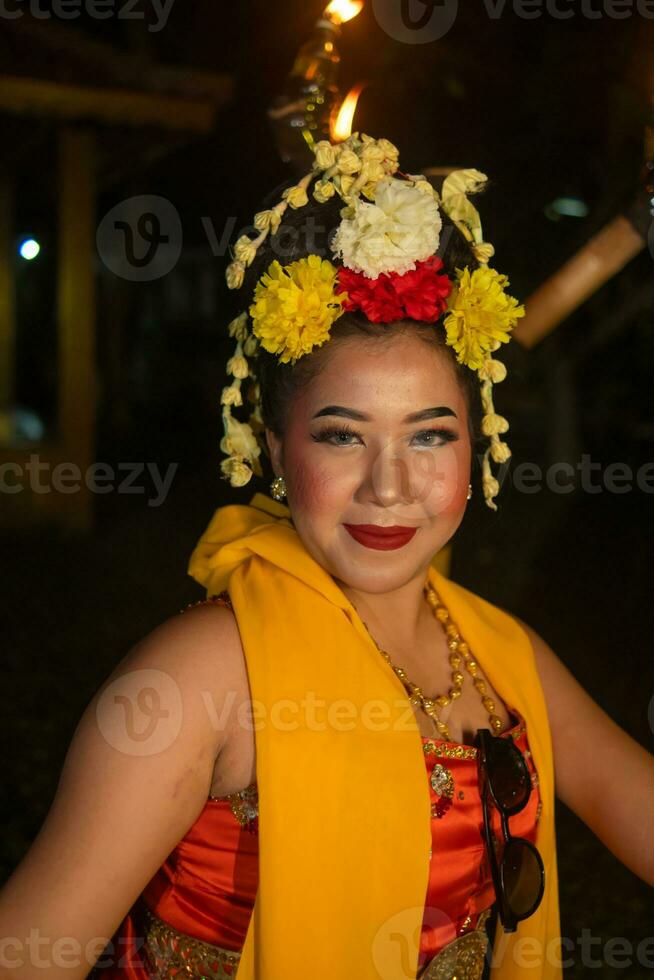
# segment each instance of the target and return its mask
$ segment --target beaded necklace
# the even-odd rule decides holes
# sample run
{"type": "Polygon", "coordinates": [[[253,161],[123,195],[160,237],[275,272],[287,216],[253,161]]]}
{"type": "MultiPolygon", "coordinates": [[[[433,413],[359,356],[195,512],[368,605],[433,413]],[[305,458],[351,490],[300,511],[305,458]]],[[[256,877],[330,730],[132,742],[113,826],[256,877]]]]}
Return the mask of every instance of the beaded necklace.
{"type": "Polygon", "coordinates": [[[495,701],[488,695],[484,679],[477,676],[478,664],[470,653],[468,645],[461,636],[446,607],[431,584],[427,581],[423,591],[436,619],[441,623],[445,631],[450,652],[449,661],[452,668],[452,686],[447,693],[431,698],[425,696],[420,687],[409,679],[403,667],[395,665],[387,652],[378,645],[364,621],[364,625],[380,653],[392,668],[407,690],[411,704],[421,707],[434,723],[439,736],[446,741],[452,741],[446,724],[439,718],[439,710],[460,697],[464,676],[461,670],[462,663],[473,679],[473,684],[481,696],[482,703],[488,712],[491,729],[494,733],[498,733],[502,726],[502,721],[495,713],[495,701]]]}

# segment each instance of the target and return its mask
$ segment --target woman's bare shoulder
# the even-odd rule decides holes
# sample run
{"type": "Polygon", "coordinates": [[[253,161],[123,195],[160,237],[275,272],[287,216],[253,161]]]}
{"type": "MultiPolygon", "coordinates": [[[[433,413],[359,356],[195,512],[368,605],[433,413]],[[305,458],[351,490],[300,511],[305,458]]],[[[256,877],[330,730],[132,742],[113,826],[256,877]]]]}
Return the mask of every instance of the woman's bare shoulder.
{"type": "Polygon", "coordinates": [[[143,665],[168,669],[181,676],[188,675],[209,683],[214,677],[218,685],[241,667],[243,659],[243,649],[235,615],[228,606],[208,603],[189,607],[166,618],[135,644],[119,664],[114,672],[143,665]]]}
{"type": "MultiPolygon", "coordinates": [[[[86,951],[96,936],[111,936],[134,900],[201,813],[210,790],[216,758],[227,741],[224,704],[230,704],[230,689],[241,685],[236,621],[229,609],[202,607],[169,617],[132,647],[94,694],[77,725],[64,762],[55,798],[36,840],[0,894],[0,928],[18,940],[20,956],[15,973],[17,980],[34,976],[28,948],[30,929],[47,926],[48,935],[70,935],[86,951]]],[[[52,971],[53,979],[82,980],[93,963],[92,959],[52,971]]]]}

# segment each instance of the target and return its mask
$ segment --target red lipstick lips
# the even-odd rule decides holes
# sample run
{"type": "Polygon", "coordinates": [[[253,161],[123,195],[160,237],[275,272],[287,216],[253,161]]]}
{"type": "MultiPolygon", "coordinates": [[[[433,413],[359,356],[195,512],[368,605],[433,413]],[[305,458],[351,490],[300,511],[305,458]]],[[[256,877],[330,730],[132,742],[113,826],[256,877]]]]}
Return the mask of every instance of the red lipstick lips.
{"type": "Polygon", "coordinates": [[[352,537],[364,546],[378,550],[390,550],[402,547],[413,537],[417,529],[412,527],[397,525],[389,527],[381,527],[376,525],[362,524],[343,524],[352,537]]]}

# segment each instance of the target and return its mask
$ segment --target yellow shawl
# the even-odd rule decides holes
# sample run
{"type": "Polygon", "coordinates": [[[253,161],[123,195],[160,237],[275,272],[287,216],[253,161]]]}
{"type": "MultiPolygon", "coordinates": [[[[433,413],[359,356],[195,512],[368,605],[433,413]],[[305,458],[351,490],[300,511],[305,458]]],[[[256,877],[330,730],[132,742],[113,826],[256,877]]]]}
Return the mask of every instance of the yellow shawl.
{"type": "MultiPolygon", "coordinates": [[[[188,573],[213,594],[228,588],[241,634],[253,703],[259,807],[259,887],[238,971],[238,980],[404,980],[416,978],[421,924],[429,874],[430,802],[420,733],[404,687],[381,656],[352,604],[326,570],[307,552],[291,522],[289,508],[258,492],[248,505],[230,505],[217,509],[189,560],[188,573]]],[[[548,718],[529,637],[512,616],[443,576],[431,565],[429,577],[497,693],[524,716],[543,803],[535,841],[545,864],[546,889],[539,909],[512,934],[504,934],[498,921],[492,975],[503,980],[528,977],[561,980],[559,911],[554,816],[554,771],[548,718]]]]}

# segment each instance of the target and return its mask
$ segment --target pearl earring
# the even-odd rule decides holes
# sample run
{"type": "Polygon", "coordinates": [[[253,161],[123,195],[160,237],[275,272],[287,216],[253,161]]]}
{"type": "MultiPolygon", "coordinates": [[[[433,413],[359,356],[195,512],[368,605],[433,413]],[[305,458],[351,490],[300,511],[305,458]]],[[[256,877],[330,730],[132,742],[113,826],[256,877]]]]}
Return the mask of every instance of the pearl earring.
{"type": "Polygon", "coordinates": [[[283,476],[277,476],[271,483],[270,488],[272,497],[276,500],[281,501],[286,495],[286,485],[283,476]]]}
{"type": "Polygon", "coordinates": [[[470,500],[470,497],[471,499],[473,493],[472,486],[473,485],[469,484],[467,494],[467,499],[470,500]]]}

